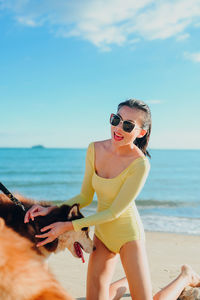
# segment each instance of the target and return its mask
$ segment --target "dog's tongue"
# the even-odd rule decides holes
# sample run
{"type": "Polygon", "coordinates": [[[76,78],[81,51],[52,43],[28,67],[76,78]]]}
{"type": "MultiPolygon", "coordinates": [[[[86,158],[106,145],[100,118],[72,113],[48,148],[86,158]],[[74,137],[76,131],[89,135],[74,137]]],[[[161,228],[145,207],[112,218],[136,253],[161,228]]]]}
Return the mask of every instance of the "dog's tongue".
{"type": "Polygon", "coordinates": [[[80,244],[77,242],[75,242],[74,245],[75,250],[78,257],[81,258],[83,263],[85,262],[82,250],[80,244]]]}

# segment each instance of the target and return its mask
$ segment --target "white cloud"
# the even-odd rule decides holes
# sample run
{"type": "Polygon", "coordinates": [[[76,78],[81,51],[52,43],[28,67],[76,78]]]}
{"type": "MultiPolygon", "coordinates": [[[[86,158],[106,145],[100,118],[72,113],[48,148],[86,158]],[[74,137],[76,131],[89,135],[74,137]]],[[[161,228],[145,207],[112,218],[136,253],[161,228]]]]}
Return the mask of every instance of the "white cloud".
{"type": "Polygon", "coordinates": [[[128,0],[78,0],[74,1],[58,0],[42,0],[38,1],[30,0],[0,0],[1,7],[14,11],[17,22],[26,26],[42,26],[49,25],[57,35],[65,37],[78,37],[92,43],[103,50],[109,50],[111,45],[115,44],[120,46],[135,40],[148,39],[146,40],[164,39],[175,37],[178,41],[187,39],[189,35],[185,30],[190,26],[198,26],[200,19],[200,0],[128,0]]]}
{"type": "Polygon", "coordinates": [[[137,38],[133,38],[135,39],[129,39],[129,44],[135,44],[141,41],[141,39],[137,38]]]}
{"type": "Polygon", "coordinates": [[[23,25],[27,26],[32,27],[40,26],[41,25],[37,23],[29,17],[28,18],[26,17],[16,17],[16,20],[23,25]]]}
{"type": "Polygon", "coordinates": [[[194,62],[200,62],[200,52],[191,53],[185,52],[184,55],[185,58],[194,62]]]}
{"type": "Polygon", "coordinates": [[[176,40],[179,41],[183,41],[189,38],[190,36],[187,32],[186,34],[182,34],[177,36],[176,40]]]}
{"type": "Polygon", "coordinates": [[[142,13],[137,15],[137,19],[135,23],[132,30],[134,29],[144,37],[150,40],[157,39],[165,39],[174,36],[181,33],[185,30],[187,26],[191,25],[196,18],[200,18],[200,0],[178,0],[180,1],[175,0],[173,1],[155,1],[154,3],[155,5],[149,9],[147,9],[142,13]]]}

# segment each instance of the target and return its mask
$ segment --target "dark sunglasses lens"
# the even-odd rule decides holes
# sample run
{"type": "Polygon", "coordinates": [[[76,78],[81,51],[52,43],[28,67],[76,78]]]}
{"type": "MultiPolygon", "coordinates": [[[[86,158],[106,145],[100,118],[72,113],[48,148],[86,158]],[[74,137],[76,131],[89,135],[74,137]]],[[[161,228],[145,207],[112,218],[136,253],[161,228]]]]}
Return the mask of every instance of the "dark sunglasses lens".
{"type": "Polygon", "coordinates": [[[111,125],[116,126],[120,123],[120,118],[116,115],[112,115],[110,119],[110,121],[111,125]]]}
{"type": "Polygon", "coordinates": [[[124,121],[123,124],[123,130],[126,132],[130,132],[134,129],[135,125],[132,123],[128,121],[124,121]]]}

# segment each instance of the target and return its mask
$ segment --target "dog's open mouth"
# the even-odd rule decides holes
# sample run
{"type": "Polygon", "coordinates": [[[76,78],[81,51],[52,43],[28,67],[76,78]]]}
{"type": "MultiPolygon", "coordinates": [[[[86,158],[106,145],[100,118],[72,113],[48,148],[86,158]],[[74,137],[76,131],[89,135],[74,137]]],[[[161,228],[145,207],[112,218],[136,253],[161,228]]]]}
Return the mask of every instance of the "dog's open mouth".
{"type": "Polygon", "coordinates": [[[82,249],[80,248],[83,248],[79,242],[75,242],[74,244],[74,248],[77,256],[82,259],[83,264],[85,262],[82,249]]]}

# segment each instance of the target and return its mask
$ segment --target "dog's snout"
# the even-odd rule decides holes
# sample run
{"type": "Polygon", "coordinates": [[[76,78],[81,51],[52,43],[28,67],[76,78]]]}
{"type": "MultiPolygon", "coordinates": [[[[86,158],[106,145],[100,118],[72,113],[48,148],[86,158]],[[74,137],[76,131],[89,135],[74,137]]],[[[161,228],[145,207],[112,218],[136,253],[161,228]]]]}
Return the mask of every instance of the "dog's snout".
{"type": "Polygon", "coordinates": [[[93,251],[97,250],[96,249],[96,246],[93,246],[93,251]]]}

